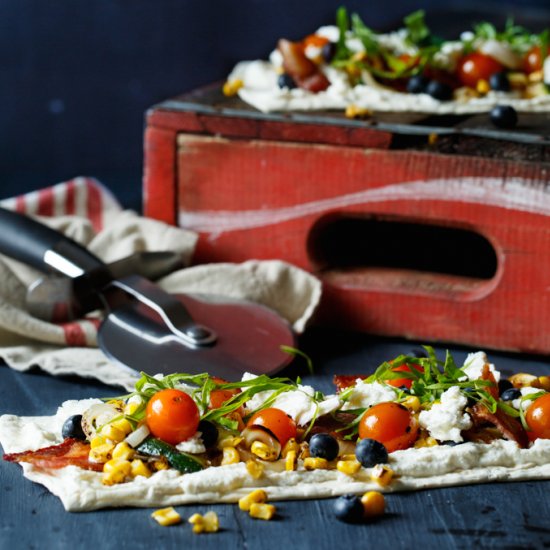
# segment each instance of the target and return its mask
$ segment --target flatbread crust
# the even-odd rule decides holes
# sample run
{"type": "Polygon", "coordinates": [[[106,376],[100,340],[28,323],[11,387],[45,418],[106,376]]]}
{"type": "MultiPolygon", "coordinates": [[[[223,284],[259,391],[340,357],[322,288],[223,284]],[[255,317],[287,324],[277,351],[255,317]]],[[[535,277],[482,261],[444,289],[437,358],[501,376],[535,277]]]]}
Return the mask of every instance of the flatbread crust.
{"type": "MultiPolygon", "coordinates": [[[[371,490],[393,492],[490,482],[550,479],[550,440],[539,439],[528,449],[519,449],[514,442],[501,440],[488,444],[466,443],[455,446],[442,445],[394,452],[390,454],[389,465],[395,475],[391,485],[381,487],[370,479],[370,469],[362,468],[353,478],[335,470],[304,471],[303,466],[296,471],[272,471],[268,462],[263,476],[257,480],[250,476],[244,463],[209,468],[193,474],[181,474],[174,470],[159,471],[148,479],[139,477],[130,482],[106,487],[101,481],[102,474],[70,466],[56,470],[44,470],[27,463],[22,464],[25,477],[46,487],[50,492],[59,497],[67,511],[86,511],[110,507],[152,507],[198,503],[233,503],[256,488],[264,489],[271,500],[303,499],[332,497],[348,493],[361,493],[371,490]]],[[[7,415],[0,417],[0,441],[6,453],[36,449],[61,442],[60,433],[63,422],[69,415],[81,413],[98,400],[66,401],[54,416],[26,417],[7,415]]]]}

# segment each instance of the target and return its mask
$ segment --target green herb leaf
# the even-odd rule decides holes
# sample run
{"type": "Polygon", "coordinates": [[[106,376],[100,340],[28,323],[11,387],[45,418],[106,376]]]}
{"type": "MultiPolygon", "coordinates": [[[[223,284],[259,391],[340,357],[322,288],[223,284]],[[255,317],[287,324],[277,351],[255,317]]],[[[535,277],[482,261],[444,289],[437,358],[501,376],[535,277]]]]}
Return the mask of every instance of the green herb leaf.
{"type": "Polygon", "coordinates": [[[314,375],[314,370],[313,363],[310,357],[305,353],[300,350],[290,346],[282,345],[281,344],[280,348],[283,352],[287,353],[295,357],[299,357],[303,358],[306,362],[306,366],[309,374],[314,375]]]}
{"type": "Polygon", "coordinates": [[[405,25],[408,32],[407,37],[411,43],[418,45],[425,43],[431,34],[429,29],[425,22],[425,14],[424,10],[417,10],[404,18],[405,25]]]}
{"type": "Polygon", "coordinates": [[[339,30],[339,38],[337,43],[333,62],[335,62],[347,59],[351,56],[351,52],[346,44],[346,36],[350,26],[346,7],[342,6],[338,8],[336,15],[336,23],[339,30]]]}

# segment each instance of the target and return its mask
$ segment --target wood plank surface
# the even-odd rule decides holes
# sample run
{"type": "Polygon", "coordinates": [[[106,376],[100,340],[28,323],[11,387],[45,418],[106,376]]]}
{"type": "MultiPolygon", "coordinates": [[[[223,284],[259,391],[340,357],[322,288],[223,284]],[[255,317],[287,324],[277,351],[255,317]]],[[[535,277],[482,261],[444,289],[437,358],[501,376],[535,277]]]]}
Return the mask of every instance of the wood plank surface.
{"type": "MultiPolygon", "coordinates": [[[[487,484],[387,495],[387,515],[377,522],[361,525],[349,525],[338,522],[332,515],[333,499],[277,503],[277,520],[266,522],[251,519],[234,505],[180,506],[176,508],[186,520],[192,513],[213,509],[218,513],[222,529],[218,534],[194,535],[187,523],[167,528],[160,527],[150,519],[149,509],[122,509],[80,513],[66,513],[58,500],[43,488],[23,478],[19,465],[0,462],[0,549],[149,549],[153,548],[250,549],[280,550],[285,544],[297,548],[328,549],[374,548],[378,550],[389,549],[431,548],[446,549],[494,548],[501,550],[550,548],[550,498],[550,481],[487,484]]],[[[291,366],[284,374],[294,376],[301,373],[305,381],[326,392],[332,391],[331,380],[334,373],[369,373],[382,361],[411,350],[416,345],[406,341],[375,338],[355,333],[312,329],[301,340],[300,347],[310,354],[316,367],[315,376],[306,375],[300,365],[291,366]]],[[[116,395],[119,391],[91,381],[75,378],[54,378],[38,372],[24,374],[0,365],[0,414],[53,415],[58,404],[67,399],[116,395]]],[[[506,374],[519,370],[547,374],[550,370],[550,361],[530,356],[519,357],[500,353],[490,353],[490,359],[506,374]]],[[[462,361],[469,349],[451,348],[457,360],[462,361]]]]}

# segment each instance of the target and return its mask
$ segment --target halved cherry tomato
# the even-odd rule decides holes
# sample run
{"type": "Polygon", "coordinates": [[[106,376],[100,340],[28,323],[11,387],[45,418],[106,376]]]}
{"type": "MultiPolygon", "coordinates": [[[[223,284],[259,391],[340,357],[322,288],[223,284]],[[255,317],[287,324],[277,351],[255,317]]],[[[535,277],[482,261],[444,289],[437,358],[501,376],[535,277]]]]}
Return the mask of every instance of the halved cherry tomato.
{"type": "Polygon", "coordinates": [[[465,56],[459,61],[457,69],[457,74],[460,81],[463,85],[475,88],[479,80],[487,80],[494,74],[504,71],[503,65],[493,58],[487,55],[477,52],[473,52],[465,56]]]}
{"type": "Polygon", "coordinates": [[[295,421],[281,409],[275,408],[266,408],[255,413],[250,419],[247,424],[248,427],[255,425],[262,426],[272,432],[283,447],[290,438],[295,438],[297,433],[297,429],[295,421]]]}
{"type": "Polygon", "coordinates": [[[417,438],[418,432],[418,423],[416,419],[407,408],[399,404],[391,402],[377,404],[365,411],[359,423],[359,437],[362,439],[368,438],[373,439],[383,444],[389,452],[406,449],[410,447],[417,438]]]}
{"type": "MultiPolygon", "coordinates": [[[[409,378],[399,378],[397,379],[391,379],[385,380],[386,383],[394,387],[398,388],[404,385],[407,389],[411,389],[413,379],[409,378]]],[[[420,372],[423,372],[423,368],[419,365],[413,364],[411,365],[407,364],[402,365],[392,369],[393,372],[411,372],[411,367],[420,372]]]]}
{"type": "Polygon", "coordinates": [[[191,397],[184,392],[176,389],[166,389],[158,392],[149,400],[146,410],[146,422],[152,434],[156,437],[166,442],[174,445],[191,437],[196,433],[200,418],[200,414],[197,406],[191,397]]]}
{"type": "Polygon", "coordinates": [[[529,74],[533,72],[542,70],[543,66],[543,62],[542,57],[541,50],[539,46],[534,46],[527,52],[524,58],[523,63],[523,67],[525,72],[529,74]]]}
{"type": "Polygon", "coordinates": [[[550,439],[550,392],[536,399],[528,408],[525,415],[525,419],[527,424],[530,429],[528,432],[530,439],[535,439],[539,438],[544,439],[550,439]]]}

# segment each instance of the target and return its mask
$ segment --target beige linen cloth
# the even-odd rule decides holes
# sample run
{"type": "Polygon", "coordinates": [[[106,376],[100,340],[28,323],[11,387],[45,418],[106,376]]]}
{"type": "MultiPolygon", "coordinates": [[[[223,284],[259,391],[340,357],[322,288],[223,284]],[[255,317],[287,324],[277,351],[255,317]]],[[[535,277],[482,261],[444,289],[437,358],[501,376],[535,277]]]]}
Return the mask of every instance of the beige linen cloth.
{"type": "MultiPolygon", "coordinates": [[[[197,239],[196,233],[141,217],[130,211],[123,211],[109,191],[96,181],[89,178],[77,178],[31,194],[1,202],[2,206],[37,216],[40,221],[64,233],[85,246],[105,262],[112,262],[138,251],[178,251],[186,264],[190,261],[197,239]]],[[[107,384],[132,388],[137,376],[135,372],[110,362],[96,346],[96,336],[99,320],[93,315],[72,323],[50,323],[31,316],[26,310],[26,289],[42,274],[18,262],[0,255],[0,357],[12,368],[23,371],[36,366],[53,375],[75,375],[95,378],[107,384]]],[[[251,260],[240,264],[221,263],[200,265],[179,270],[157,282],[167,292],[214,294],[253,301],[275,310],[292,325],[296,332],[302,332],[317,306],[321,295],[321,284],[316,278],[302,270],[278,260],[264,261],[251,260]]]]}

